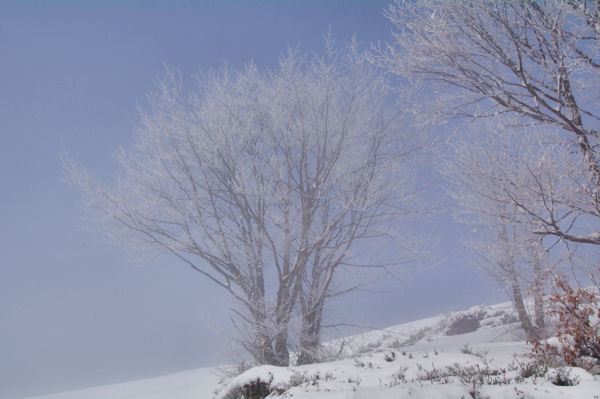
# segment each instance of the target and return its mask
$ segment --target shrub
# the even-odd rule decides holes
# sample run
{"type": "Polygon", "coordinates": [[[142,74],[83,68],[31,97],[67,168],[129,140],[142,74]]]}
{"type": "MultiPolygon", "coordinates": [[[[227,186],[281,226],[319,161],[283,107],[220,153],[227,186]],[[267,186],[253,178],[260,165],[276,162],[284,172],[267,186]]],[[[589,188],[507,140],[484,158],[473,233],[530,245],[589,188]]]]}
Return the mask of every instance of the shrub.
{"type": "Polygon", "coordinates": [[[224,399],[263,399],[267,397],[272,391],[270,386],[270,382],[263,381],[259,378],[249,382],[241,386],[236,386],[231,389],[224,397],[224,399]]]}
{"type": "Polygon", "coordinates": [[[471,314],[466,315],[461,315],[459,316],[449,324],[445,332],[445,335],[450,336],[463,334],[473,332],[477,330],[480,326],[479,315],[471,314]]]}
{"type": "Polygon", "coordinates": [[[571,370],[567,368],[559,368],[548,374],[548,378],[552,384],[559,386],[574,386],[579,384],[580,380],[579,376],[571,376],[570,373],[571,370]]]}
{"type": "Polygon", "coordinates": [[[396,358],[396,352],[392,351],[384,353],[384,357],[385,361],[390,362],[394,361],[396,358]]]}
{"type": "Polygon", "coordinates": [[[550,314],[557,319],[556,336],[546,340],[541,340],[533,343],[532,355],[541,362],[550,365],[565,364],[571,366],[581,365],[581,358],[593,359],[589,363],[589,367],[593,367],[593,363],[600,364],[600,296],[596,290],[580,288],[574,290],[564,276],[554,278],[555,292],[549,298],[550,314]]]}

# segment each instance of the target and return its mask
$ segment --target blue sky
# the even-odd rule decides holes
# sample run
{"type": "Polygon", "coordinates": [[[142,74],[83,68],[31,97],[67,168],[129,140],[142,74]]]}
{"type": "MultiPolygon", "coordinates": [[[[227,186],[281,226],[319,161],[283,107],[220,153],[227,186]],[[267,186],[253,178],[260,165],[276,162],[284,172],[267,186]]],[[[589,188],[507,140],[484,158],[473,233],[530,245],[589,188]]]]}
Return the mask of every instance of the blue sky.
{"type": "MultiPolygon", "coordinates": [[[[131,143],[137,118],[137,107],[145,105],[145,96],[166,65],[178,69],[185,78],[201,69],[218,68],[224,61],[236,67],[253,60],[259,67],[274,66],[285,46],[299,44],[303,50],[321,49],[322,37],[330,26],[338,42],[348,40],[354,33],[362,43],[391,40],[390,25],[382,14],[386,1],[141,1],[73,1],[0,2],[0,384],[0,399],[115,382],[227,362],[229,351],[226,335],[232,333],[227,312],[228,298],[213,285],[178,262],[167,258],[145,265],[133,264],[121,250],[110,245],[81,209],[81,195],[63,182],[60,155],[66,152],[101,179],[109,181],[119,172],[112,151],[131,143]]],[[[438,267],[408,276],[404,284],[391,285],[392,293],[360,293],[335,304],[331,314],[334,319],[381,326],[502,298],[500,291],[469,264],[468,255],[457,244],[458,227],[442,216],[430,227],[441,243],[436,253],[441,261],[438,267]]]]}

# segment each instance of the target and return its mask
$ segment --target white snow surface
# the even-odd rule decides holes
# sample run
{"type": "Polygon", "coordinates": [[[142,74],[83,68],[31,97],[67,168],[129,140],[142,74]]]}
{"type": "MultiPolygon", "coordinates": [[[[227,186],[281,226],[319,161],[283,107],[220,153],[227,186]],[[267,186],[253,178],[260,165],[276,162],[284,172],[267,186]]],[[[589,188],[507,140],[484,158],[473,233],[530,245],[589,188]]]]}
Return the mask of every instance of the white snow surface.
{"type": "Polygon", "coordinates": [[[38,399],[135,399],[179,399],[212,398],[214,390],[218,385],[221,378],[214,368],[201,368],[153,378],[144,379],[77,390],[54,394],[32,397],[38,399]]]}
{"type": "Polygon", "coordinates": [[[260,380],[267,383],[273,391],[268,398],[329,399],[402,399],[469,398],[510,399],[531,399],[600,398],[600,377],[578,368],[550,369],[545,375],[525,377],[521,375],[523,367],[530,359],[526,356],[530,348],[523,340],[510,303],[491,306],[477,306],[466,311],[447,314],[328,342],[324,351],[337,360],[317,364],[289,367],[262,366],[254,367],[235,377],[223,378],[223,368],[203,368],[159,377],[36,397],[42,399],[229,399],[228,394],[234,390],[260,380]],[[565,376],[574,382],[574,386],[558,386],[553,383],[559,374],[565,376]],[[473,384],[474,374],[483,375],[483,381],[473,384]]]}

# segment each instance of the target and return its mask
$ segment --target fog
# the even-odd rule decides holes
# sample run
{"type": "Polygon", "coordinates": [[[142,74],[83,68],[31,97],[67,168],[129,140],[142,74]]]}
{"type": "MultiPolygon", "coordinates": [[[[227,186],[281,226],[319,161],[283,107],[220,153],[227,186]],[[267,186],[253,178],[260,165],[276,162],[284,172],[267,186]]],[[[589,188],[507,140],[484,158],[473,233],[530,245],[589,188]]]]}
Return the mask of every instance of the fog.
{"type": "MultiPolygon", "coordinates": [[[[134,262],[124,251],[108,243],[104,234],[81,208],[81,195],[63,181],[61,154],[68,153],[101,179],[111,181],[119,172],[111,153],[121,146],[129,146],[138,116],[137,107],[146,105],[146,95],[166,65],[178,69],[188,84],[192,73],[218,67],[224,62],[236,67],[253,60],[259,67],[273,66],[287,46],[299,44],[303,50],[321,49],[323,35],[330,27],[337,41],[347,41],[354,33],[362,43],[390,40],[390,25],[383,15],[384,1],[238,1],[155,1],[146,6],[141,1],[63,2],[50,6],[38,1],[0,3],[0,138],[0,269],[0,398],[18,397],[134,379],[238,360],[230,339],[236,335],[229,322],[231,301],[217,286],[173,258],[163,257],[143,263],[134,262]]],[[[500,301],[503,295],[489,279],[472,267],[468,254],[458,243],[461,228],[445,216],[437,216],[421,232],[429,232],[440,241],[431,259],[410,267],[412,272],[399,272],[399,278],[332,302],[329,316],[332,321],[379,327],[472,305],[500,301]]]]}

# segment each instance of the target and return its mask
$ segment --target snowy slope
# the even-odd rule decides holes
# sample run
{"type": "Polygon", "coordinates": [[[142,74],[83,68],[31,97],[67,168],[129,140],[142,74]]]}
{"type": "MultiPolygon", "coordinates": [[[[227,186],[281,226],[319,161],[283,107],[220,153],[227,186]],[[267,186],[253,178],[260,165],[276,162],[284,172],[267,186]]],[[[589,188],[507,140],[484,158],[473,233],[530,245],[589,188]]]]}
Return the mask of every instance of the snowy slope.
{"type": "Polygon", "coordinates": [[[233,391],[259,385],[259,381],[273,391],[269,397],[284,397],[324,399],[353,398],[377,399],[420,398],[456,398],[525,399],[600,398],[600,378],[580,369],[550,370],[546,375],[528,376],[526,369],[528,345],[523,341],[510,304],[502,304],[489,307],[480,306],[461,312],[421,320],[326,343],[326,352],[340,359],[325,363],[287,368],[268,366],[255,367],[235,377],[222,380],[216,369],[200,369],[161,377],[38,397],[38,399],[105,399],[129,398],[146,399],[212,398],[225,399],[233,391]],[[557,386],[551,381],[559,371],[577,384],[573,386],[557,386]]]}
{"type": "Polygon", "coordinates": [[[178,399],[211,398],[221,378],[214,368],[202,368],[158,377],[84,389],[55,394],[36,396],[36,399],[127,399],[178,399]]]}

